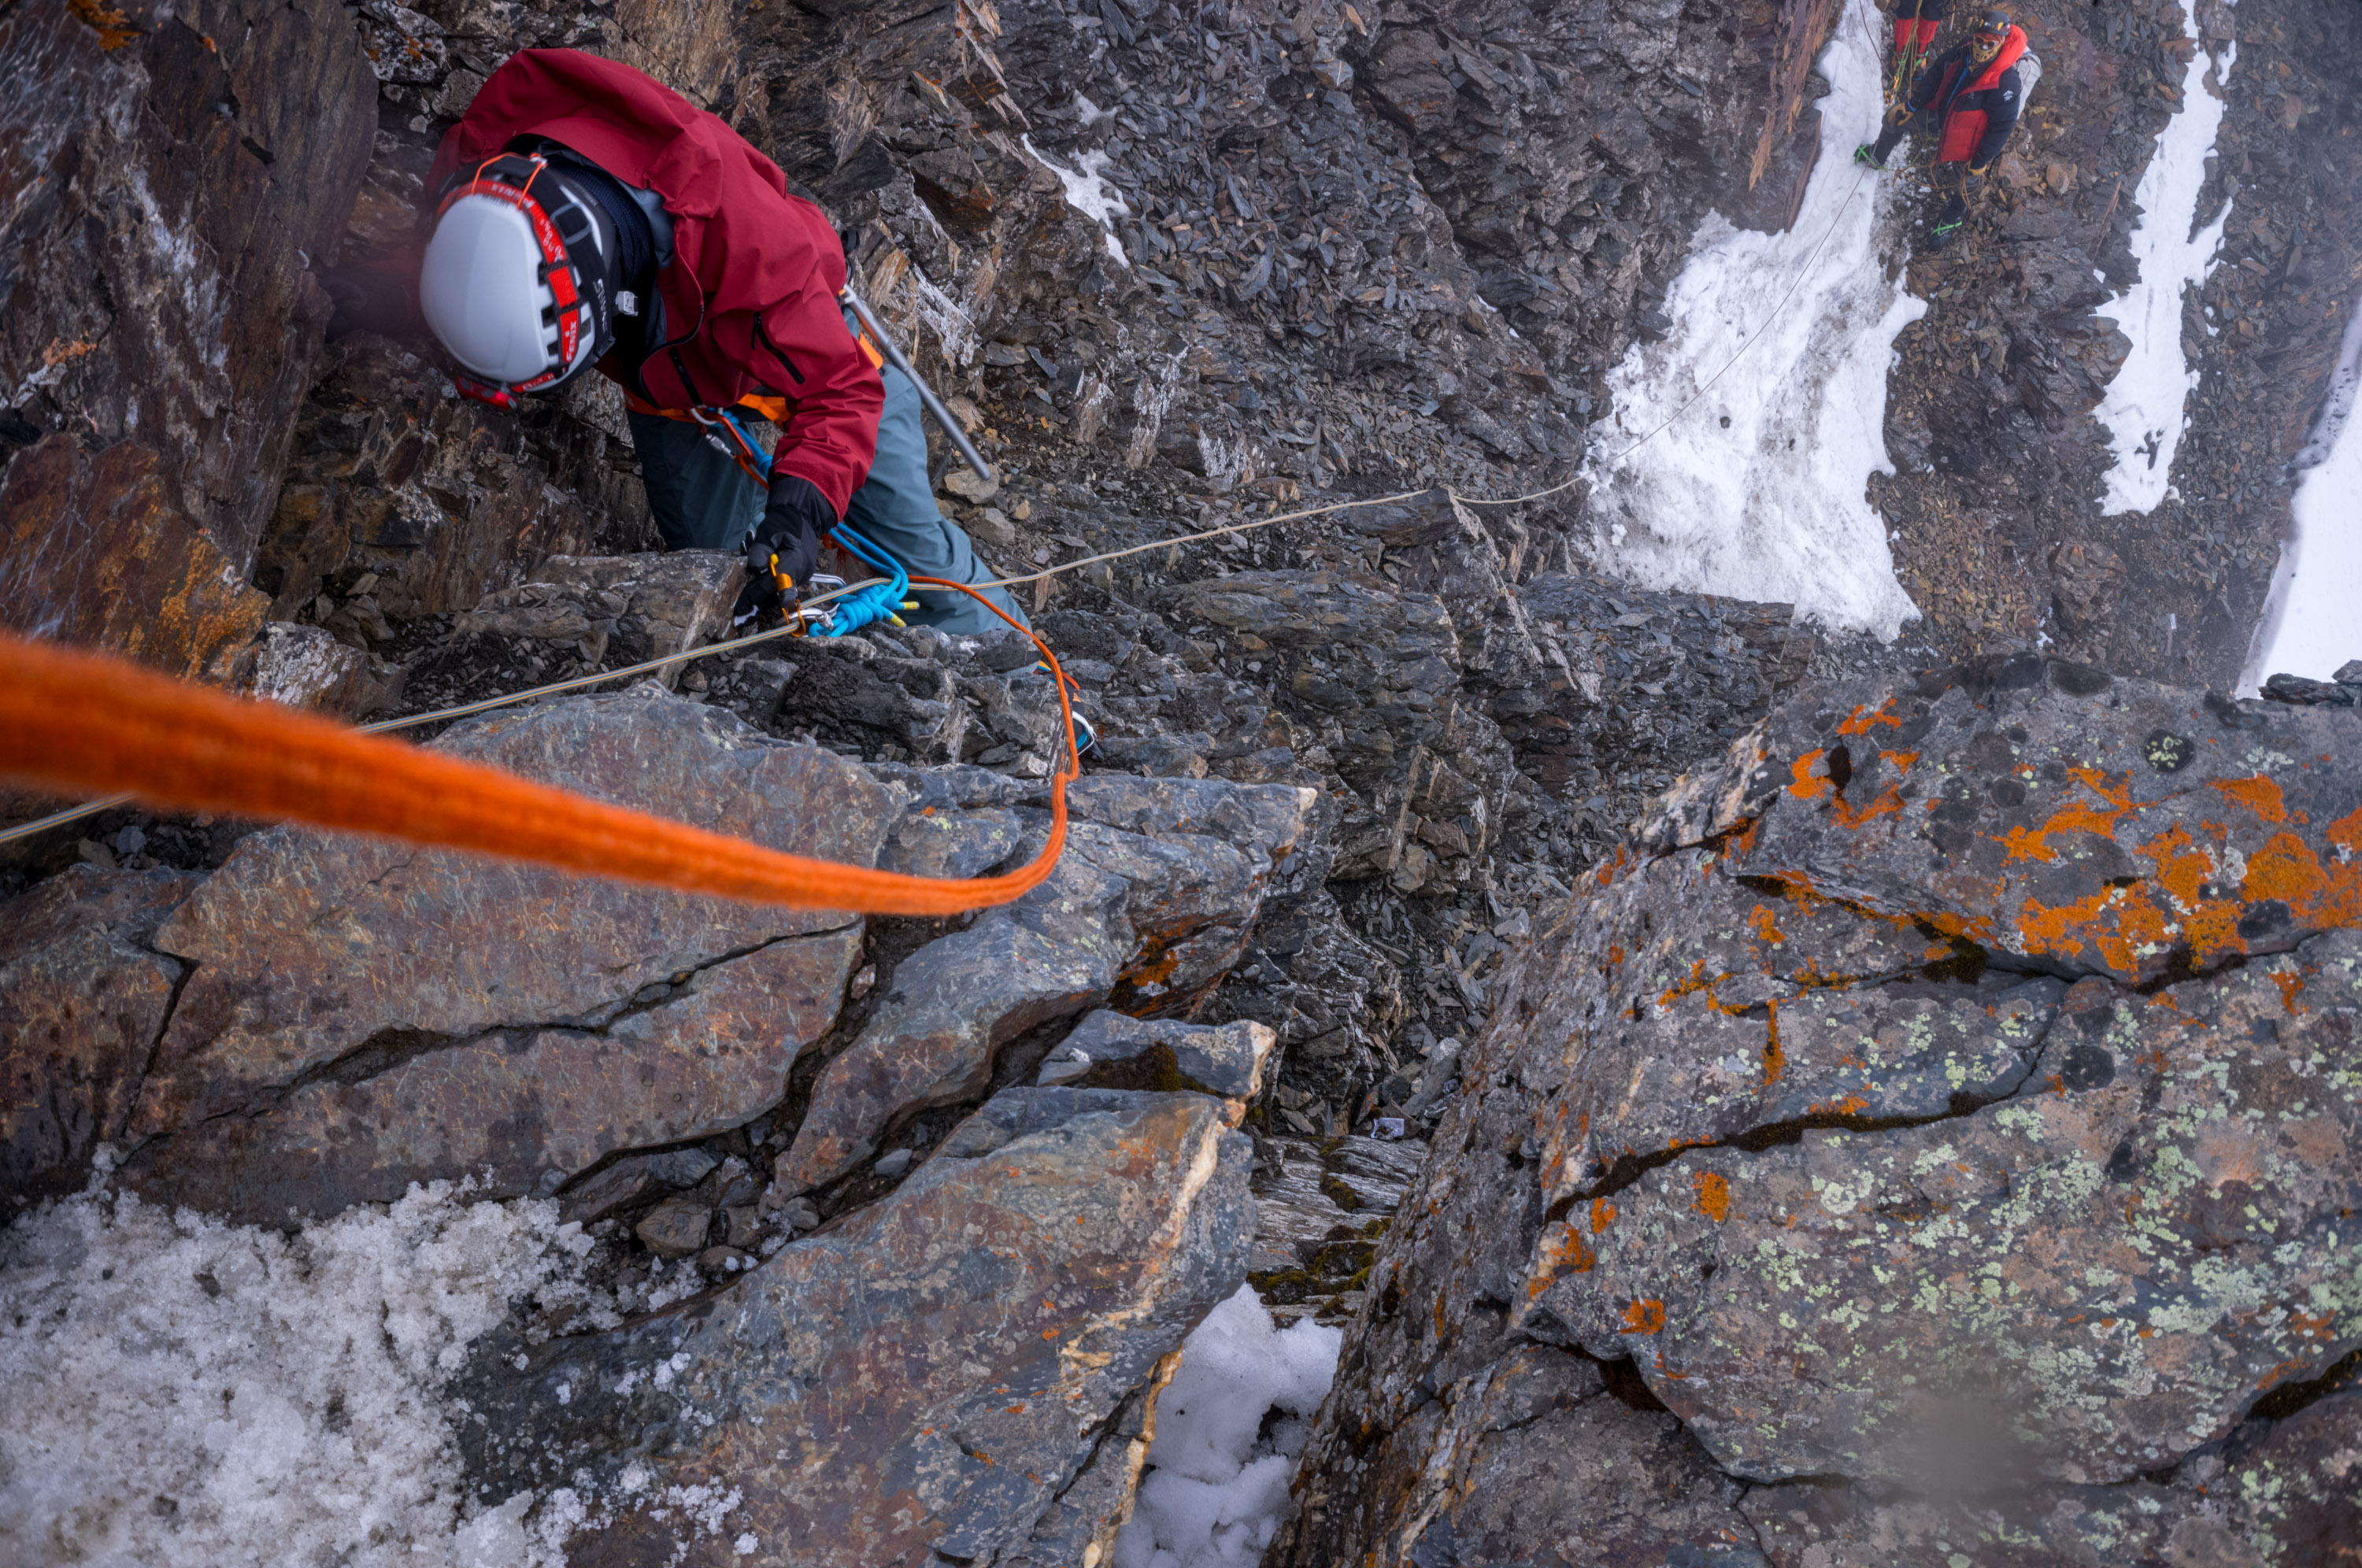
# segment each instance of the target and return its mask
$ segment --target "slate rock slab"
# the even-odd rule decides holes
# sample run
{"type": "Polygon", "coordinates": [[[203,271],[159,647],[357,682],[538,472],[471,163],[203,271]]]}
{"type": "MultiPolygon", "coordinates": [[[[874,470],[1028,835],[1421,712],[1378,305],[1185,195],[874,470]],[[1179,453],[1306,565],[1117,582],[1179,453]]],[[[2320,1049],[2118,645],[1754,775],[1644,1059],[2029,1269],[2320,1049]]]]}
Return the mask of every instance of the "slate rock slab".
{"type": "Polygon", "coordinates": [[[1762,1480],[1833,1473],[1909,1485],[1948,1469],[2107,1485],[2169,1465],[2185,1450],[2225,1435],[2261,1390],[2315,1375],[2362,1338],[2362,1252],[2352,1216],[2362,1204],[2362,1080],[2331,1064],[2352,1051],[2362,1008],[2362,933],[2344,932],[2226,976],[2092,1010],[2050,1037],[2032,1092],[1967,1116],[1892,1132],[1811,1132],[1785,1148],[1690,1152],[1545,1230],[1512,1320],[1571,1336],[1595,1355],[1637,1355],[1652,1386],[1734,1473],[1762,1480]]]}
{"type": "MultiPolygon", "coordinates": [[[[196,966],[149,1080],[135,1131],[151,1134],[249,1104],[367,1046],[460,1042],[494,1029],[604,1028],[644,990],[785,938],[849,927],[851,916],[725,901],[291,825],[252,834],[157,935],[159,947],[196,966]]],[[[713,710],[643,692],[560,700],[474,722],[436,743],[453,754],[696,826],[738,834],[781,850],[868,866],[898,802],[857,767],[819,748],[778,744],[713,710]]]]}
{"type": "Polygon", "coordinates": [[[254,1220],[336,1212],[358,1201],[392,1201],[414,1181],[472,1177],[490,1197],[546,1191],[615,1151],[712,1136],[749,1121],[783,1099],[796,1056],[832,1022],[862,946],[856,929],[781,940],[690,975],[661,1002],[625,1014],[602,1029],[502,1030],[391,1060],[370,1052],[290,1088],[263,1112],[218,1116],[149,1144],[132,1157],[126,1178],[139,1190],[254,1220]]]}
{"type": "MultiPolygon", "coordinates": [[[[779,1190],[790,1195],[825,1185],[869,1156],[894,1120],[923,1108],[955,1103],[984,1092],[997,1049],[1031,1029],[1109,1003],[1141,1011],[1193,1005],[1238,956],[1273,867],[1305,829],[1309,792],[1285,786],[1241,786],[1221,781],[1102,777],[1071,786],[1069,839],[1057,869],[1040,887],[922,947],[899,966],[855,1040],[824,1067],[796,1139],[775,1164],[779,1190]]],[[[1043,814],[1026,808],[1028,840],[1012,860],[1030,858],[1047,834],[1043,814]]],[[[939,822],[953,814],[948,802],[918,806],[939,822]]],[[[974,781],[983,801],[1015,791],[974,781]]]]}
{"type": "Polygon", "coordinates": [[[1257,1094],[1276,1037],[1270,1027],[1245,1020],[1214,1027],[1168,1020],[1142,1020],[1102,1009],[1083,1019],[1044,1062],[1037,1081],[1082,1087],[1188,1088],[1226,1099],[1246,1100],[1257,1094]],[[1171,1084],[1115,1082],[1145,1074],[1174,1078],[1171,1084]]]}
{"type": "MultiPolygon", "coordinates": [[[[399,1197],[410,1181],[472,1174],[501,1196],[547,1189],[617,1150],[702,1138],[750,1120],[781,1099],[796,1055],[829,1028],[862,946],[860,922],[840,913],[739,904],[292,827],[252,834],[158,932],[157,945],[191,967],[144,1088],[126,1180],[145,1193],[246,1218],[272,1219],[399,1197]]],[[[468,727],[441,744],[525,775],[790,851],[870,865],[900,800],[861,768],[818,748],[778,743],[715,711],[645,688],[624,696],[563,700],[468,727]]]]}
{"type": "Polygon", "coordinates": [[[471,1474],[482,1487],[569,1485],[611,1522],[575,1538],[568,1560],[590,1567],[647,1562],[864,1567],[943,1558],[984,1564],[1021,1554],[1052,1497],[1100,1450],[1108,1421],[1176,1348],[1187,1331],[1243,1278],[1252,1219],[1249,1140],[1230,1129],[1221,1102],[1201,1095],[1019,1088],[997,1094],[893,1194],[825,1231],[785,1247],[722,1297],[606,1336],[557,1340],[527,1351],[500,1342],[476,1359],[482,1383],[461,1391],[481,1419],[462,1430],[471,1474]],[[683,1500],[729,1498],[708,1514],[683,1500]],[[521,1375],[508,1370],[511,1353],[530,1358],[521,1375]]]}

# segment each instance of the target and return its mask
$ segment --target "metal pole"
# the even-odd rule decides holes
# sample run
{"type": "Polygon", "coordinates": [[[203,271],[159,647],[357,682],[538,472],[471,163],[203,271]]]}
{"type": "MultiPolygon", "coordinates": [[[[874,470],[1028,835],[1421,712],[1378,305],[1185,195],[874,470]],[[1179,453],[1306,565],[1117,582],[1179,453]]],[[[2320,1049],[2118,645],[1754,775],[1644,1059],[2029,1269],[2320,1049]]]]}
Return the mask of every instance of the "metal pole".
{"type": "Polygon", "coordinates": [[[994,480],[994,472],[966,436],[960,424],[924,381],[921,379],[908,359],[888,334],[877,316],[848,283],[840,293],[840,298],[857,315],[886,360],[911,381],[928,413],[944,432],[967,465],[982,479],[994,480]]]}

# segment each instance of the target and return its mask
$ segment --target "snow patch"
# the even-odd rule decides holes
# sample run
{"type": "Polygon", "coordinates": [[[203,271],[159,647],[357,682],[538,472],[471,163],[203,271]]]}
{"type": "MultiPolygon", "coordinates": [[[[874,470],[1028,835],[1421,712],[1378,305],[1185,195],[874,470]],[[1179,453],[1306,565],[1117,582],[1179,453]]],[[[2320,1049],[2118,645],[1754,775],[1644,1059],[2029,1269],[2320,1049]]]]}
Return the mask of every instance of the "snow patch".
{"type": "Polygon", "coordinates": [[[1178,392],[1187,351],[1176,351],[1154,375],[1143,373],[1135,385],[1132,403],[1139,420],[1128,442],[1125,456],[1126,468],[1135,469],[1142,468],[1154,452],[1163,417],[1169,410],[1178,392]]]}
{"type": "Polygon", "coordinates": [[[1886,385],[1896,335],[1926,311],[1882,253],[1902,185],[1850,163],[1853,144],[1876,133],[1881,108],[1879,52],[1862,28],[1840,28],[1817,62],[1834,90],[1822,103],[1823,149],[1794,224],[1777,236],[1738,229],[1718,214],[1707,216],[1663,307],[1675,325],[1663,342],[1636,345],[1606,379],[1617,414],[1586,468],[1598,551],[1608,569],[1642,586],[1789,602],[1815,619],[1892,639],[1917,610],[1895,579],[1886,527],[1865,496],[1870,473],[1895,471],[1883,445],[1886,385]]]}
{"type": "MultiPolygon", "coordinates": [[[[1112,216],[1131,216],[1131,209],[1120,193],[1105,179],[1105,172],[1113,161],[1105,151],[1094,149],[1079,153],[1075,169],[1069,169],[1041,152],[1028,136],[1020,138],[1027,153],[1061,181],[1066,204],[1103,227],[1108,253],[1119,263],[1129,266],[1128,259],[1113,230],[1112,216]]],[[[1078,104],[1088,104],[1078,96],[1078,104]]]]}
{"type": "Polygon", "coordinates": [[[1114,1568],[1253,1568],[1291,1507],[1289,1481],[1310,1434],[1311,1419],[1330,1386],[1341,1342],[1341,1330],[1304,1320],[1280,1331],[1252,1286],[1242,1286],[1186,1338],[1182,1366],[1156,1402],[1156,1430],[1132,1517],[1116,1538],[1114,1568]]]}
{"type": "Polygon", "coordinates": [[[561,1568],[565,1538],[584,1520],[579,1500],[565,1491],[480,1507],[469,1500],[441,1389],[477,1339],[527,1295],[546,1305],[590,1298],[578,1274],[593,1243],[546,1201],[463,1203],[464,1189],[443,1181],[288,1235],[152,1206],[105,1190],[103,1172],[85,1194],[32,1211],[0,1236],[0,1387],[9,1434],[0,1450],[0,1560],[203,1567],[237,1562],[332,1562],[364,1568],[561,1568]]]}
{"type": "MultiPolygon", "coordinates": [[[[2131,351],[2111,381],[2095,416],[2108,432],[2116,458],[2105,479],[2103,514],[2152,512],[2169,494],[2171,464],[2186,425],[2185,407],[2199,377],[2188,365],[2181,343],[2186,290],[2202,284],[2215,260],[2232,204],[2227,199],[2210,224],[2197,226],[2200,191],[2226,105],[2222,93],[2237,51],[2234,41],[2217,56],[2194,49],[2180,84],[2182,105],[2169,122],[2132,197],[2143,215],[2129,242],[2138,266],[2137,280],[2103,309],[2132,342],[2131,351]]],[[[2183,0],[2184,31],[2193,39],[2199,35],[2191,0],[2183,0]]]]}
{"type": "Polygon", "coordinates": [[[2303,472],[2292,498],[2293,535],[2285,544],[2241,684],[2241,691],[2253,696],[2264,678],[2279,672],[2327,680],[2345,661],[2362,657],[2362,624],[2354,607],[2362,602],[2362,421],[2353,417],[2362,396],[2362,302],[2358,302],[2348,322],[2328,393],[2305,446],[2290,466],[2303,472]]]}
{"type": "Polygon", "coordinates": [[[972,361],[979,344],[979,334],[967,312],[913,263],[909,271],[911,291],[911,311],[918,323],[935,335],[946,363],[963,368],[972,361]]]}

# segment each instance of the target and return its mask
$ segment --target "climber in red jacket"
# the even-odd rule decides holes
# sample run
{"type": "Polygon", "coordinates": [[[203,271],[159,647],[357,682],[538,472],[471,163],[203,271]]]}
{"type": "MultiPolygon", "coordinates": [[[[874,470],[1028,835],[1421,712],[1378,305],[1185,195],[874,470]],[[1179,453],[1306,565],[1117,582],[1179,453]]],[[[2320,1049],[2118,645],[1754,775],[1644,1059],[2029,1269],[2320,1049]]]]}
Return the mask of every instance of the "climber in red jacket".
{"type": "Polygon", "coordinates": [[[1971,180],[1981,180],[2004,146],[2024,107],[2024,85],[2016,65],[2028,46],[2025,32],[2003,11],[1985,12],[1969,39],[1940,54],[1920,73],[1908,94],[1891,109],[1877,141],[1857,148],[1856,161],[1879,168],[1915,118],[1925,117],[1937,129],[1938,140],[1933,165],[1934,182],[1946,197],[1933,225],[1930,249],[1939,249],[1949,243],[1965,218],[1971,180]]]}
{"type": "Polygon", "coordinates": [[[1892,15],[1893,40],[1890,72],[1883,97],[1890,105],[1898,98],[1906,84],[1915,80],[1917,64],[1926,59],[1948,9],[1948,0],[1896,0],[1892,15]]]}
{"type": "MultiPolygon", "coordinates": [[[[623,387],[654,518],[668,548],[747,549],[761,581],[808,582],[827,531],[847,521],[915,575],[988,581],[966,535],[935,507],[914,387],[883,363],[838,301],[848,266],[840,237],[816,205],[789,193],[782,171],[720,119],[634,69],[573,50],[524,50],[500,65],[440,145],[427,180],[422,253],[322,275],[337,309],[329,336],[361,327],[394,333],[422,322],[451,357],[459,391],[495,406],[561,387],[591,366],[623,387]],[[751,417],[780,427],[767,480],[740,436],[751,417]]],[[[922,590],[917,619],[965,633],[1000,625],[965,594],[922,590]]],[[[987,591],[1004,611],[1024,619],[1006,590],[987,591]]]]}

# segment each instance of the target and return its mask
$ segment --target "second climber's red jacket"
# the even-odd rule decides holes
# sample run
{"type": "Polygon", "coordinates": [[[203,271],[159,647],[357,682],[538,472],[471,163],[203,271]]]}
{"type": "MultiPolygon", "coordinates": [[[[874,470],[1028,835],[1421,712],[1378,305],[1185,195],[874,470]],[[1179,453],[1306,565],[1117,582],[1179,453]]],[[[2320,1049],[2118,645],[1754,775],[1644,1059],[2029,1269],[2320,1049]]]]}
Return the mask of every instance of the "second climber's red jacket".
{"type": "Polygon", "coordinates": [[[1969,41],[1959,43],[1931,62],[1917,79],[1907,96],[1908,106],[1915,111],[1934,110],[1942,116],[1937,162],[1967,161],[1979,170],[1990,164],[2006,142],[2024,107],[2022,79],[2015,66],[2028,47],[2024,29],[2012,25],[1993,60],[1980,67],[1972,59],[1969,41]]]}
{"type": "Polygon", "coordinates": [[[780,170],[718,118],[633,68],[572,50],[527,50],[500,65],[440,145],[427,186],[430,195],[455,171],[497,154],[519,137],[546,137],[582,155],[624,183],[656,193],[672,221],[673,263],[662,271],[646,335],[649,351],[636,366],[610,352],[598,368],[629,391],[661,407],[726,406],[751,393],[782,396],[789,406],[774,458],[776,469],[811,480],[842,516],[874,460],[884,394],[879,371],[848,330],[835,296],[846,279],[840,238],[817,206],[789,193],[780,170]]]}

